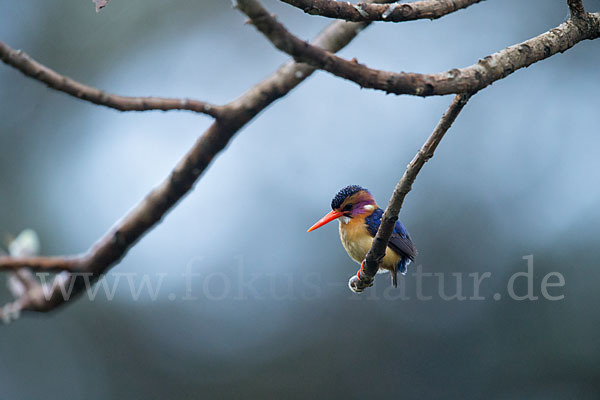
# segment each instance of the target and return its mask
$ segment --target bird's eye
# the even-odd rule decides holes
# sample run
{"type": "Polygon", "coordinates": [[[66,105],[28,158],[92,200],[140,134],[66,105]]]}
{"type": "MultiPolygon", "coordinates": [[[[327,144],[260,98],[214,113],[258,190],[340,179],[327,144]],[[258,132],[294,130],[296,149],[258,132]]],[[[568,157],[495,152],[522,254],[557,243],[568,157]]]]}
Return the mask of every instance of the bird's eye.
{"type": "Polygon", "coordinates": [[[347,212],[352,210],[352,204],[347,204],[343,209],[344,212],[347,212]]]}

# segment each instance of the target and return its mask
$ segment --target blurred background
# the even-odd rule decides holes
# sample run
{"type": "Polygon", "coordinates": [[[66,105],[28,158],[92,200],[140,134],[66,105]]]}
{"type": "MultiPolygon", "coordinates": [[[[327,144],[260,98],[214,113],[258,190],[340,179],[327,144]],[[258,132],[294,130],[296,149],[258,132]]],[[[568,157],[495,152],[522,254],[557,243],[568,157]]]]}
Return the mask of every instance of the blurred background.
{"type": "MultiPolygon", "coordinates": [[[[0,326],[0,399],[127,398],[328,398],[595,399],[600,398],[599,275],[600,130],[598,120],[600,77],[600,41],[585,41],[565,53],[519,71],[479,93],[469,103],[415,183],[400,214],[421,254],[401,282],[404,289],[390,290],[389,276],[378,276],[375,286],[359,297],[348,290],[346,281],[359,268],[344,252],[334,223],[307,235],[306,229],[328,211],[332,196],[344,185],[359,184],[370,189],[383,207],[406,166],[436,124],[452,97],[421,98],[384,95],[319,71],[243,129],[206,172],[192,192],[112,270],[104,282],[116,290],[112,299],[101,291],[93,302],[85,297],[49,315],[28,314],[9,326],[0,326]],[[532,285],[537,301],[509,299],[506,285],[513,274],[526,271],[528,255],[533,255],[532,285]],[[566,284],[548,290],[563,300],[551,301],[542,297],[541,282],[551,272],[561,273],[566,284]],[[418,300],[415,269],[442,275],[423,279],[422,292],[432,300],[418,300]],[[491,274],[480,286],[480,300],[474,300],[472,274],[491,274]],[[460,276],[466,300],[445,300],[442,294],[454,294],[460,276]],[[140,286],[145,281],[157,289],[155,295],[140,286]]],[[[38,232],[45,255],[83,252],[164,177],[211,122],[210,118],[186,112],[121,113],[60,94],[2,64],[0,68],[0,234],[16,234],[28,227],[38,232]]],[[[275,70],[287,57],[272,47],[227,1],[114,0],[97,15],[91,1],[0,1],[0,39],[59,72],[93,86],[123,95],[190,97],[221,104],[230,101],[275,70]]],[[[489,0],[436,21],[372,25],[340,53],[373,67],[397,71],[435,72],[474,64],[479,58],[553,28],[565,20],[568,12],[565,0],[489,0]]],[[[310,39],[330,22],[273,0],[264,2],[299,37],[310,39]]],[[[527,279],[514,280],[517,294],[527,293],[527,279]]],[[[600,11],[600,0],[585,0],[588,11],[600,11]]],[[[2,289],[0,300],[9,301],[8,290],[2,289]]]]}

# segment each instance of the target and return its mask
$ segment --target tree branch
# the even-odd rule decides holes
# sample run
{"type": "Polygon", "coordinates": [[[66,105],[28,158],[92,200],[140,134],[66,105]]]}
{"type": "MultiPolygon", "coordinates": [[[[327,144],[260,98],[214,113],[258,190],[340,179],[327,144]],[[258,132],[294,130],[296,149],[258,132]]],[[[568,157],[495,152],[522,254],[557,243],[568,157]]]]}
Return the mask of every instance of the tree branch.
{"type": "MultiPolygon", "coordinates": [[[[272,75],[223,108],[218,119],[214,122],[178,164],[164,182],[152,191],[132,210],[83,255],[75,257],[0,257],[0,270],[13,270],[27,267],[36,270],[64,270],[54,280],[51,286],[31,285],[33,291],[24,293],[18,300],[8,306],[10,312],[51,310],[74,298],[65,298],[62,292],[66,286],[73,285],[73,295],[81,293],[85,288],[82,276],[68,274],[65,270],[93,274],[92,278],[97,279],[103,273],[120,261],[135,243],[164,217],[166,213],[184,197],[215,157],[241,128],[269,105],[286,94],[314,72],[315,68],[305,64],[289,61],[281,67],[272,75]]],[[[338,21],[331,24],[314,40],[313,44],[335,52],[347,45],[369,23],[354,23],[338,21]]]]}
{"type": "MultiPolygon", "coordinates": [[[[93,103],[124,111],[135,110],[189,110],[213,116],[216,120],[177,165],[165,181],[151,192],[132,210],[83,255],[71,257],[30,257],[0,256],[0,270],[19,271],[15,276],[21,283],[13,285],[14,292],[22,294],[10,307],[10,312],[51,310],[70,300],[63,295],[64,286],[73,284],[74,294],[80,293],[86,288],[78,273],[92,274],[95,280],[122,259],[130,248],[161,220],[192,188],[206,168],[242,127],[273,102],[285,95],[318,68],[356,82],[361,86],[384,90],[392,93],[424,96],[459,93],[428,140],[410,164],[394,191],[362,273],[355,281],[357,290],[370,284],[384,252],[403,200],[423,165],[430,158],[443,136],[473,93],[519,69],[568,49],[581,40],[600,37],[600,14],[586,14],[580,1],[568,0],[573,18],[551,31],[487,57],[476,65],[439,74],[396,73],[376,70],[338,57],[333,54],[351,41],[369,22],[354,23],[338,21],[326,29],[311,45],[293,36],[255,0],[238,0],[238,6],[276,47],[292,55],[296,60],[284,65],[271,76],[225,106],[218,106],[195,100],[125,97],[106,93],[63,76],[0,42],[0,59],[29,76],[44,83],[52,88],[93,103]],[[25,268],[48,271],[61,271],[50,285],[40,285],[25,268]]],[[[386,7],[380,18],[391,16],[400,5],[386,7]]],[[[465,3],[465,7],[478,1],[449,0],[453,5],[465,3]]],[[[352,8],[367,19],[360,11],[365,4],[352,8]]],[[[6,315],[6,310],[0,310],[0,319],[6,315]]],[[[299,0],[291,0],[287,3],[304,3],[299,0]]]]}
{"type": "Polygon", "coordinates": [[[76,272],[84,270],[85,262],[85,256],[65,257],[26,257],[0,256],[0,270],[11,270],[15,271],[24,268],[33,268],[37,270],[52,271],[65,271],[76,272]]]}
{"type": "Polygon", "coordinates": [[[365,264],[358,274],[350,279],[349,286],[354,292],[361,292],[372,284],[375,275],[383,258],[405,197],[410,190],[418,174],[425,163],[434,156],[434,152],[444,136],[466,104],[472,95],[468,94],[459,94],[453,100],[449,107],[443,115],[432,133],[408,165],[402,177],[396,186],[382,218],[381,223],[370,250],[366,255],[365,264]]]}
{"type": "Polygon", "coordinates": [[[206,114],[215,118],[222,117],[223,107],[197,100],[189,99],[146,97],[130,97],[107,93],[99,89],[84,84],[62,75],[38,62],[22,51],[13,49],[4,43],[0,41],[0,59],[5,63],[17,69],[27,76],[45,83],[49,87],[86,101],[121,111],[176,110],[186,110],[206,114]]]}
{"type": "Polygon", "coordinates": [[[354,4],[346,2],[331,0],[280,0],[286,3],[298,8],[311,15],[319,15],[324,17],[340,19],[357,22],[374,21],[401,22],[422,19],[436,19],[479,2],[483,0],[448,0],[444,1],[436,0],[430,0],[418,1],[410,3],[399,3],[395,2],[389,5],[362,3],[354,4]]]}
{"type": "Polygon", "coordinates": [[[289,54],[298,61],[305,62],[313,66],[354,82],[362,87],[382,90],[388,93],[424,96],[455,94],[478,91],[520,69],[558,53],[566,51],[582,40],[599,38],[600,34],[600,14],[589,14],[577,19],[570,19],[559,26],[534,38],[510,47],[488,56],[471,66],[436,74],[400,73],[371,69],[355,61],[349,61],[316,46],[311,45],[293,35],[269,13],[263,7],[257,0],[238,0],[239,8],[247,15],[258,30],[262,33],[279,49],[289,54]]]}

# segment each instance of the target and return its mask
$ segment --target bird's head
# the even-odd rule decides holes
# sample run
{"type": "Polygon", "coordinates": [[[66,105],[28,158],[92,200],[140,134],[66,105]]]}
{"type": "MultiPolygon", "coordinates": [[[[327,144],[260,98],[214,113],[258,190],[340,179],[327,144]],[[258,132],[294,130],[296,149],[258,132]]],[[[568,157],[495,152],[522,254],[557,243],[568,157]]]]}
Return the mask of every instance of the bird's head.
{"type": "Polygon", "coordinates": [[[341,218],[343,222],[349,222],[352,218],[361,217],[365,217],[371,214],[377,207],[375,200],[368,190],[357,185],[351,185],[343,188],[336,194],[331,203],[332,211],[327,214],[308,229],[308,233],[336,219],[341,218]]]}

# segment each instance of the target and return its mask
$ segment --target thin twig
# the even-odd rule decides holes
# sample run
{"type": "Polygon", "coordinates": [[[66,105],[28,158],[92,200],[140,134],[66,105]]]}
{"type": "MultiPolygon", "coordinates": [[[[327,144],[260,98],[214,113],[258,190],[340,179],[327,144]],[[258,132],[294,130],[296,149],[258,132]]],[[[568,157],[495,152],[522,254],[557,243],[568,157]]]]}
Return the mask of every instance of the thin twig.
{"type": "Polygon", "coordinates": [[[432,0],[419,1],[408,3],[401,3],[395,2],[388,5],[361,3],[353,4],[346,1],[322,0],[280,0],[300,9],[309,14],[357,22],[373,21],[399,22],[423,19],[436,19],[444,16],[479,2],[483,0],[450,0],[446,1],[432,0]]]}
{"type": "Polygon", "coordinates": [[[433,157],[436,148],[471,96],[471,94],[459,94],[454,99],[429,137],[408,165],[402,177],[396,186],[382,218],[381,223],[370,250],[367,254],[364,268],[356,275],[351,278],[350,286],[355,292],[360,292],[371,285],[380,263],[384,256],[387,245],[392,233],[406,194],[412,189],[412,185],[424,164],[433,157]]]}
{"type": "Polygon", "coordinates": [[[0,41],[0,59],[7,64],[17,69],[27,76],[45,83],[48,87],[63,92],[80,99],[121,111],[176,110],[186,110],[206,114],[215,118],[220,118],[224,107],[197,100],[189,99],[146,97],[130,97],[107,93],[101,90],[76,81],[61,74],[36,61],[22,51],[13,49],[4,43],[0,41]]]}
{"type": "Polygon", "coordinates": [[[355,61],[349,61],[316,46],[311,45],[292,34],[256,0],[238,0],[239,7],[250,19],[257,29],[267,37],[276,48],[291,55],[298,61],[305,62],[318,68],[354,82],[362,87],[382,90],[388,93],[424,96],[455,94],[478,91],[520,69],[558,53],[566,51],[582,40],[600,38],[600,14],[588,14],[578,19],[570,19],[557,27],[534,38],[507,48],[482,59],[477,63],[468,67],[435,74],[427,74],[384,71],[370,68],[355,61]]]}
{"type": "Polygon", "coordinates": [[[72,272],[83,271],[85,264],[85,256],[81,255],[82,256],[66,257],[26,257],[0,256],[0,270],[11,270],[15,271],[24,268],[33,268],[37,270],[52,271],[68,271],[72,272]]]}

